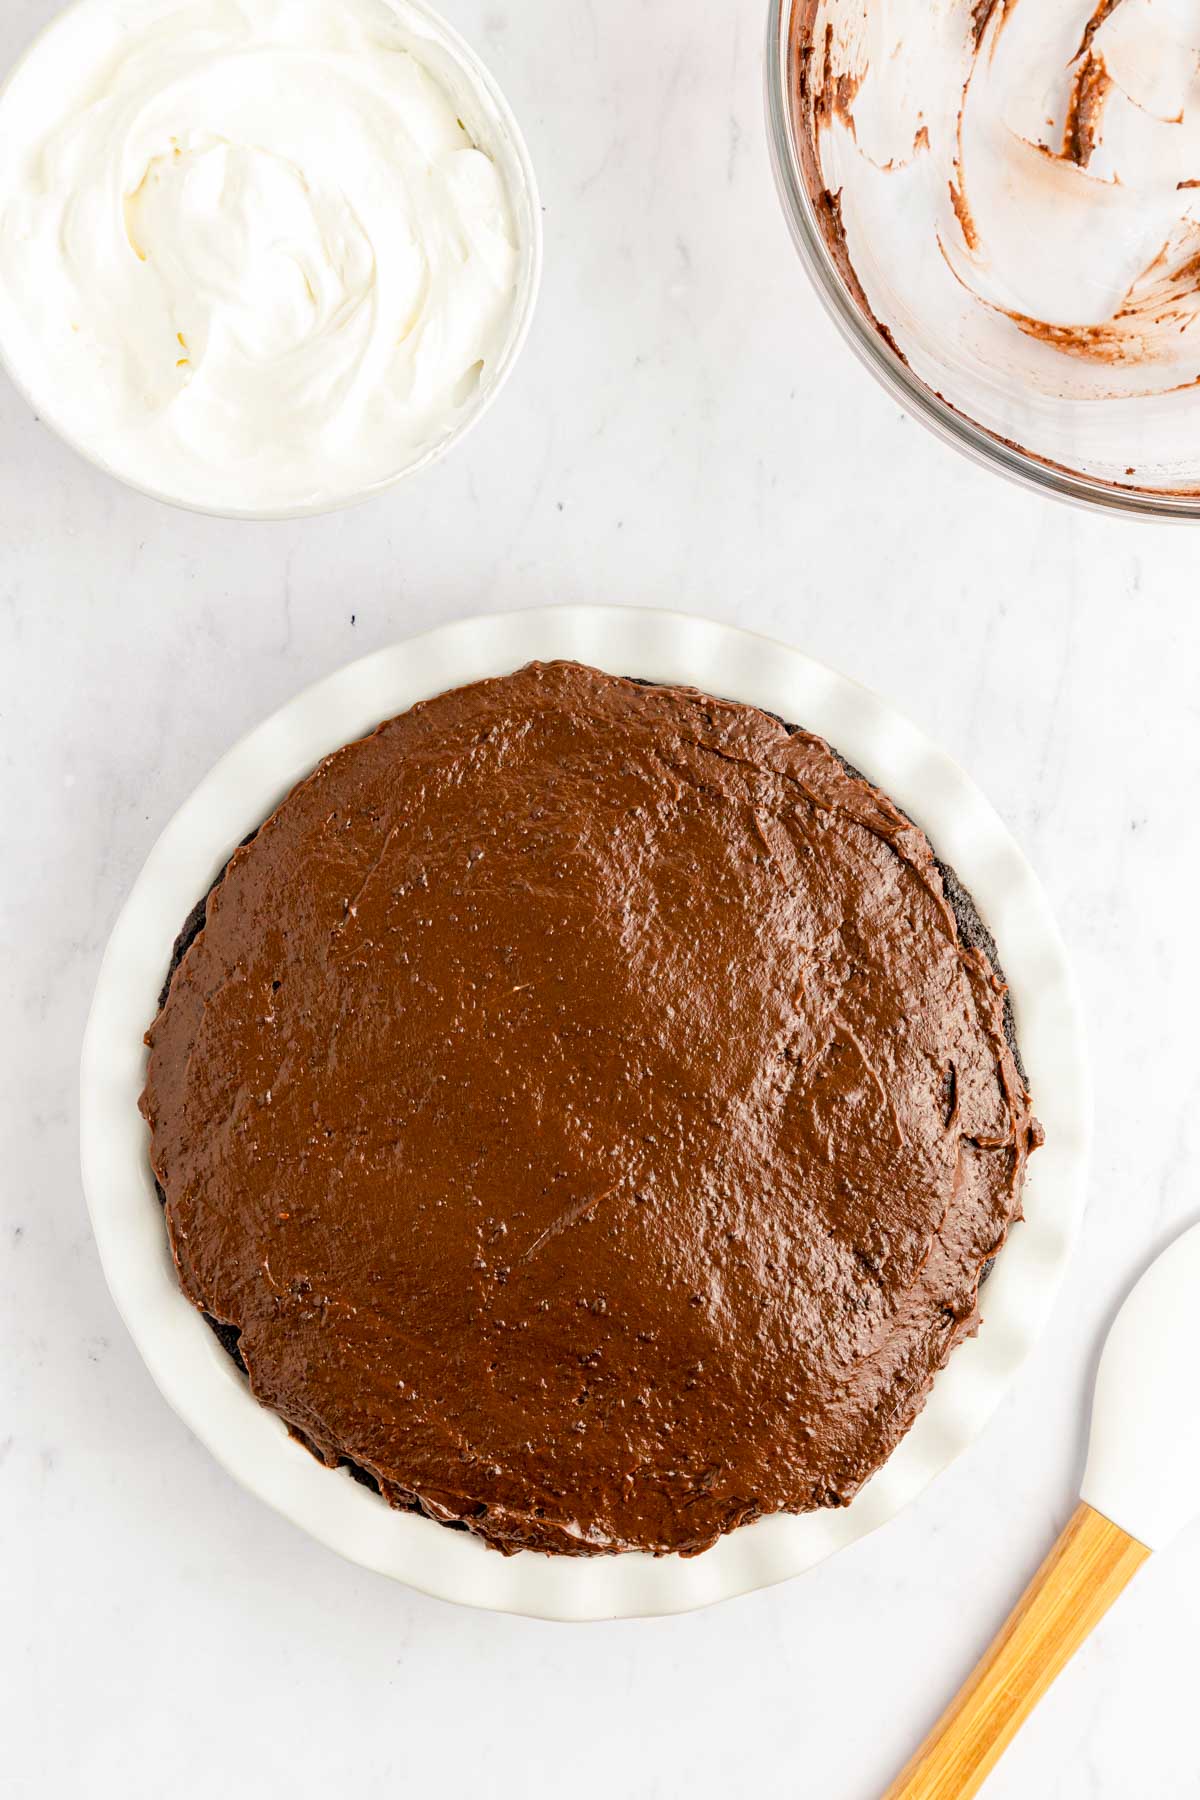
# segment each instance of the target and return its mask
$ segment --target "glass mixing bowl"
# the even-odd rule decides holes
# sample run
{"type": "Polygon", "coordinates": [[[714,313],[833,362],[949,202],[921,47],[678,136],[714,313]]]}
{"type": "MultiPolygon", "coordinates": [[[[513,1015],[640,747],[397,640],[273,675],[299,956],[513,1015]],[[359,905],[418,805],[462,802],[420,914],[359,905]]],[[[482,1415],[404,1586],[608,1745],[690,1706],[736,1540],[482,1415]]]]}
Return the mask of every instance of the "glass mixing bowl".
{"type": "MultiPolygon", "coordinates": [[[[1105,375],[1069,358],[1065,376],[1080,390],[1090,380],[1099,398],[1078,390],[1070,399],[1042,391],[1026,376],[1029,368],[1052,370],[1058,352],[1049,343],[1031,344],[1015,323],[991,323],[988,330],[1012,332],[1010,367],[971,376],[961,345],[932,342],[928,357],[903,355],[872,313],[856,269],[841,267],[830,244],[828,210],[838,199],[826,193],[826,219],[818,216],[822,190],[834,184],[817,169],[805,112],[798,24],[813,17],[816,0],[771,0],[767,52],[767,106],[771,154],[778,190],[796,247],[824,305],[852,349],[904,408],[974,460],[1032,488],[1107,511],[1160,518],[1200,518],[1200,392],[1173,394],[1171,426],[1176,450],[1191,429],[1194,407],[1196,475],[1163,443],[1155,406],[1121,395],[1099,395],[1105,375]],[[1122,479],[1150,469],[1135,482],[1122,479]]],[[[880,0],[823,0],[824,16],[858,25],[861,39],[896,31],[896,12],[873,19],[865,10],[880,0]]],[[[998,8],[985,49],[992,52],[1011,9],[998,8]]],[[[1077,251],[1064,227],[1062,268],[1077,251]]],[[[857,148],[852,132],[842,133],[843,157],[857,148]]],[[[825,113],[839,111],[840,97],[831,87],[825,113]]],[[[857,81],[847,89],[853,105],[857,81]]],[[[914,336],[902,340],[911,351],[914,336]]]]}

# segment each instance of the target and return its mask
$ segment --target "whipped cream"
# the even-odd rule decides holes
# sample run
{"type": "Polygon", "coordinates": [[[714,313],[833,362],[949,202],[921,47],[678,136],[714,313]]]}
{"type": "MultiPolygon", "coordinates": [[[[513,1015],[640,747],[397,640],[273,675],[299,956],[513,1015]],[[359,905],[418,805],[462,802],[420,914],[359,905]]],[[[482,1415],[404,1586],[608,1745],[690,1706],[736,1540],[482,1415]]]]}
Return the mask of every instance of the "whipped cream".
{"type": "Polygon", "coordinates": [[[491,100],[424,9],[401,0],[79,0],[32,49],[0,103],[0,347],[41,412],[78,447],[136,486],[194,506],[232,512],[283,511],[335,503],[387,482],[442,443],[479,408],[515,347],[528,262],[528,194],[515,194],[503,165],[518,166],[491,100]]]}
{"type": "Polygon", "coordinates": [[[928,387],[990,431],[1042,458],[1119,485],[1192,491],[1200,483],[1200,9],[1190,0],[798,0],[794,64],[811,161],[809,182],[824,219],[827,241],[857,299],[928,387]]]}

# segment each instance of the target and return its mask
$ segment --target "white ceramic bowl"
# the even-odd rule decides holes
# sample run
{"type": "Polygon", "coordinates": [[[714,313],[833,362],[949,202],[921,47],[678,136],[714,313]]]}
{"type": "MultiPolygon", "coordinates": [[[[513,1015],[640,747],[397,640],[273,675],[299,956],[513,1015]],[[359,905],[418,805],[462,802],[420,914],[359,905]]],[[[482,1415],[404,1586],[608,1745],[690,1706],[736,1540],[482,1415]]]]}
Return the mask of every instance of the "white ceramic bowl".
{"type": "Polygon", "coordinates": [[[138,880],[107,947],[83,1050],[81,1085],[82,1163],[90,1210],[110,1290],[153,1376],[173,1408],[239,1481],[324,1543],[359,1563],[442,1598],[563,1621],[680,1612],[793,1576],[892,1517],[980,1432],[1031,1348],[1052,1304],[1082,1208],[1089,1116],[1085,1052],[1078,1004],[1063,947],[1039,882],[996,814],[963,771],[876,696],[795,650],[734,628],[664,612],[581,607],[480,618],[446,626],[355,663],[301,694],[242,741],[204,780],[165,831],[138,880]],[[532,659],[577,658],[617,674],[687,684],[762,707],[822,734],[914,816],[965,882],[997,938],[1012,990],[1020,1040],[1047,1143],[1030,1164],[1023,1224],[1014,1230],[985,1289],[983,1331],[955,1353],[921,1417],[891,1459],[847,1509],[766,1519],[737,1530],[698,1558],[623,1555],[577,1560],[527,1552],[506,1559],[473,1537],[391,1509],[347,1474],[327,1470],[291,1440],[279,1418],[260,1406],[176,1280],[148,1157],[148,1135],[136,1106],[146,1070],[143,1044],[179,927],[236,847],[323,756],[417,702],[459,684],[512,670],[532,659]]]}
{"type": "MultiPolygon", "coordinates": [[[[506,182],[519,241],[520,259],[517,290],[508,336],[495,368],[450,431],[376,483],[314,501],[272,508],[209,506],[133,479],[96,452],[64,419],[61,399],[51,383],[33,377],[5,337],[0,310],[0,365],[34,413],[78,454],[136,491],[189,511],[245,520],[277,520],[320,515],[357,505],[386,491],[444,457],[463,440],[496,399],[508,379],[528,337],[540,289],[543,263],[542,211],[535,171],[520,127],[498,84],[472,48],[425,0],[404,0],[404,16],[416,21],[438,60],[439,75],[448,83],[475,142],[494,159],[506,182]]],[[[0,86],[0,145],[7,127],[20,136],[26,119],[36,122],[38,86],[53,69],[78,22],[91,10],[103,10],[109,0],[72,0],[29,45],[0,86]]]]}

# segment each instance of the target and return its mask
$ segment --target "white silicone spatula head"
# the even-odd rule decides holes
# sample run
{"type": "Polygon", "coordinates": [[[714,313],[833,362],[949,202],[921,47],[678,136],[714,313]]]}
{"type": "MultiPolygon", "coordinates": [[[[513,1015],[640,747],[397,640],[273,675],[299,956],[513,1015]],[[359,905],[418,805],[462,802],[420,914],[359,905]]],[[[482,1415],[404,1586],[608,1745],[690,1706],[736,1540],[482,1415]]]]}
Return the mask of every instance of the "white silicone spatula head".
{"type": "Polygon", "coordinates": [[[1200,1511],[1200,1226],[1178,1239],[1140,1279],[1118,1316],[1103,1351],[1095,1392],[1090,1453],[1080,1503],[995,1641],[936,1725],[883,1800],[971,1800],[1025,1719],[1153,1550],[1160,1548],[1200,1511]]]}
{"type": "Polygon", "coordinates": [[[1200,1512],[1200,1229],[1198,1225],[1179,1238],[1156,1260],[1131,1293],[1112,1328],[1101,1359],[1094,1398],[1090,1450],[1081,1494],[1087,1503],[1149,1549],[1160,1549],[1200,1512]]]}

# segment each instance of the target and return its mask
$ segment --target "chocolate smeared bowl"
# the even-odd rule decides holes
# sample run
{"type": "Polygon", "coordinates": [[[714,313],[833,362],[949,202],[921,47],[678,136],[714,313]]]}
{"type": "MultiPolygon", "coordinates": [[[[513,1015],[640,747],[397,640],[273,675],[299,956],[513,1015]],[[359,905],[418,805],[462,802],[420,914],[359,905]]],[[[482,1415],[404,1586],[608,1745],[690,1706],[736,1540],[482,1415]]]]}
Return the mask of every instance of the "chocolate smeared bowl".
{"type": "Polygon", "coordinates": [[[1036,6],[1032,0],[954,0],[935,8],[914,0],[886,8],[875,0],[775,0],[768,47],[768,100],[775,171],[794,239],[825,303],[859,355],[910,410],[978,460],[1043,490],[1114,509],[1171,517],[1200,517],[1200,28],[1168,0],[1104,0],[1036,6]]]}

